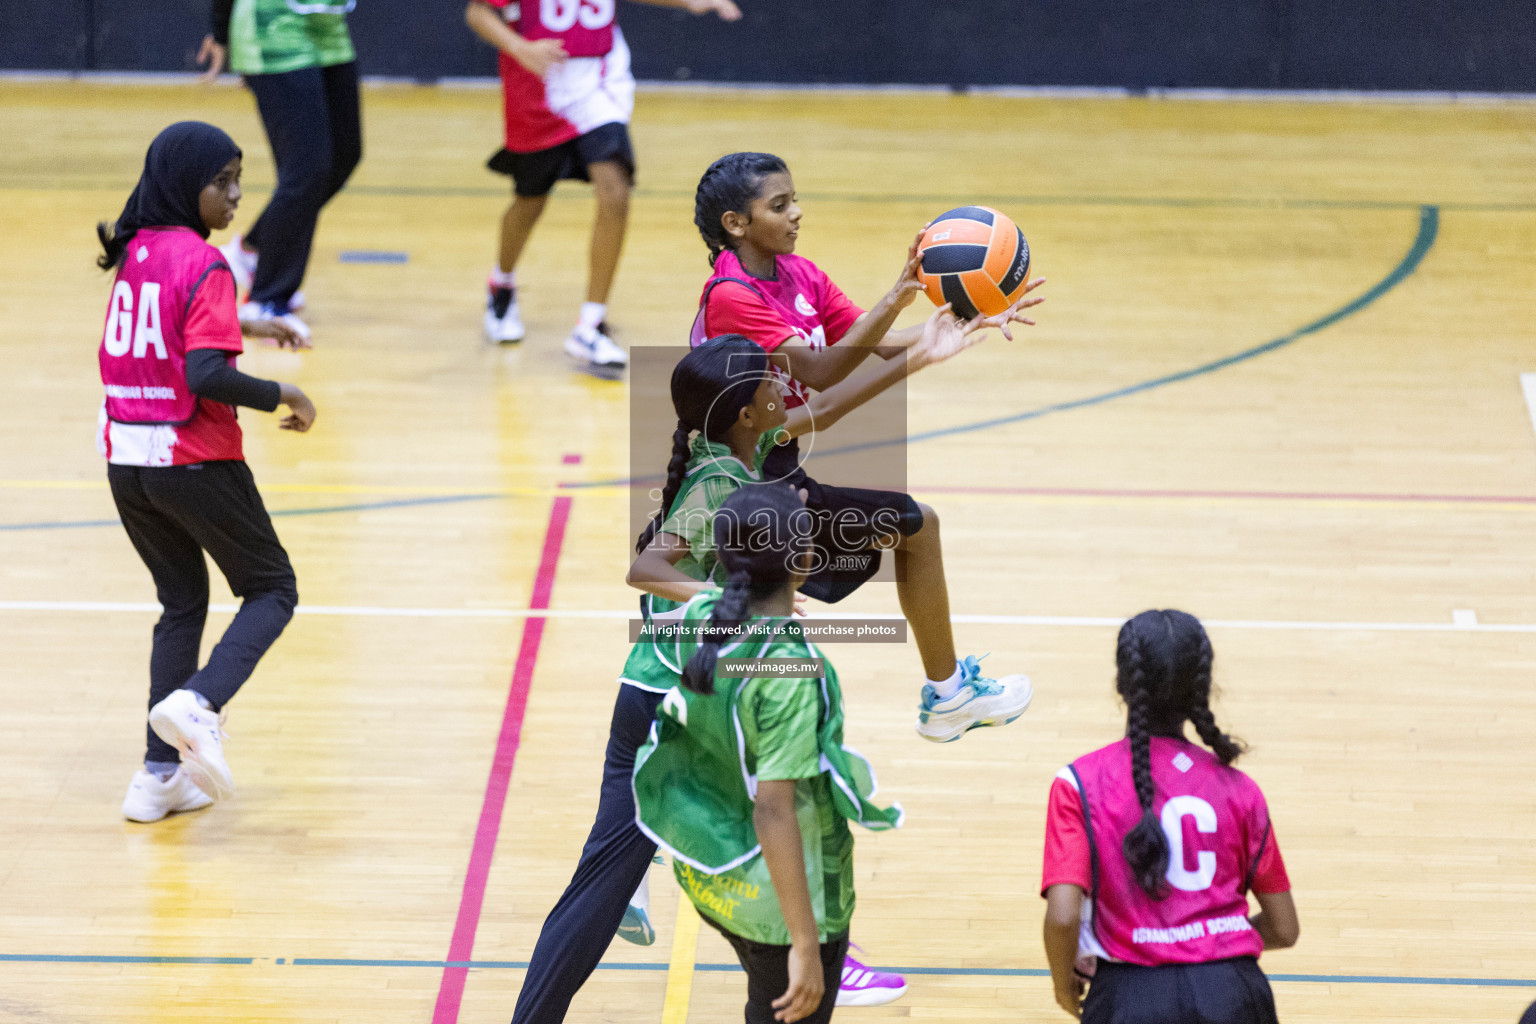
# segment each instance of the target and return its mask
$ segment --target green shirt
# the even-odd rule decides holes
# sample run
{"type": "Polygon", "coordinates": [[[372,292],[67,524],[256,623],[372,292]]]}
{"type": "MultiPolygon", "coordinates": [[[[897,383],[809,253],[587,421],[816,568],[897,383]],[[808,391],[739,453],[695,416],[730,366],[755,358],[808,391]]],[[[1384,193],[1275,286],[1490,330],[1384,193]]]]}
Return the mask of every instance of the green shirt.
{"type": "MultiPolygon", "coordinates": [[[[817,679],[746,679],[737,698],[747,766],[758,782],[796,779],[794,806],[820,942],[847,931],[854,911],[853,840],[846,820],[834,807],[828,777],[822,773],[817,734],[822,708],[821,690],[817,679]]],[[[712,876],[674,858],[675,878],[699,911],[734,933],[767,944],[790,945],[790,934],[772,885],[765,858],[758,854],[739,866],[712,876]]],[[[775,643],[763,657],[809,656],[807,644],[775,643]]],[[[720,680],[722,687],[738,680],[720,680]]]]}
{"type": "Polygon", "coordinates": [[[230,68],[236,73],[249,75],[279,73],[314,67],[323,67],[347,63],[356,60],[345,17],[356,0],[333,3],[298,0],[235,0],[230,22],[230,68]]]}
{"type": "MultiPolygon", "coordinates": [[[[813,909],[822,941],[847,930],[854,905],[850,819],[877,830],[900,825],[901,808],[879,809],[867,801],[874,790],[873,774],[861,756],[842,745],[842,702],[835,671],[828,665],[823,678],[717,678],[714,694],[700,696],[677,686],[664,698],[652,736],[637,754],[635,776],[638,824],[673,856],[677,880],[699,912],[734,933],[762,943],[787,946],[791,939],[754,831],[753,812],[756,787],[762,781],[796,780],[795,806],[813,909]]],[[[721,658],[821,658],[821,653],[804,639],[791,619],[749,619],[763,629],[721,649],[721,658]]],[[[697,642],[680,638],[649,645],[660,659],[682,667],[696,650],[697,642]]],[[[692,624],[707,621],[721,592],[710,589],[685,605],[682,621],[692,624]]]]}

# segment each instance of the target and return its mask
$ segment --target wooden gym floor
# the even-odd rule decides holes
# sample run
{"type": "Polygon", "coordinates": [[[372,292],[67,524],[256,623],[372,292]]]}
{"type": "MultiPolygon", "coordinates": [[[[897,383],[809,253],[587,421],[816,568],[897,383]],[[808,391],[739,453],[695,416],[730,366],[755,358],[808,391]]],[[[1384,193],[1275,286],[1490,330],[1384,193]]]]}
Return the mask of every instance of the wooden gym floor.
{"type": "MultiPolygon", "coordinates": [[[[1039,326],[1010,345],[998,340],[910,384],[908,453],[910,488],[941,512],[960,646],[1036,680],[1035,707],[1015,726],[931,747],[910,730],[919,677],[915,648],[832,647],[850,697],[850,734],[910,813],[899,834],[860,837],[857,938],[874,964],[906,968],[912,991],[889,1008],[844,1010],[847,1019],[1062,1021],[1043,975],[1038,888],[1044,796],[1057,768],[1121,730],[1111,684],[1114,620],[1152,606],[1180,607],[1212,621],[1224,722],[1255,747],[1243,764],[1267,790],[1304,925],[1298,948],[1264,957],[1286,1021],[1513,1021],[1536,994],[1536,579],[1536,437],[1519,374],[1536,372],[1536,107],[967,97],[931,94],[643,92],[634,123],[642,172],[611,317],[630,346],[680,343],[707,268],[691,219],[692,186],[709,159],[734,148],[772,149],[789,159],[806,208],[802,248],[865,305],[891,283],[907,240],[924,219],[963,201],[1001,206],[1021,223],[1049,280],[1039,326]]],[[[0,344],[7,386],[0,408],[0,808],[0,1018],[48,1022],[505,1021],[542,918],[567,879],[590,821],[629,609],[625,491],[561,486],[627,477],[627,387],[572,374],[558,348],[581,297],[590,201],[581,186],[561,186],[520,272],[530,338],[505,352],[479,342],[482,288],[507,187],[480,167],[501,132],[495,91],[390,86],[365,91],[365,163],[324,218],[306,288],[316,346],[303,357],[253,349],[243,368],[300,381],[321,408],[311,435],[280,434],[270,416],[244,414],[248,455],[298,570],[304,607],[233,707],[229,750],[240,793],[226,805],[147,827],[121,822],[117,806],[140,754],[153,589],[115,520],[92,439],[100,392],[95,361],[107,280],[93,268],[93,223],[118,212],[155,131],[179,117],[217,121],[246,149],[248,196],[236,226],[250,225],[274,179],[252,100],[234,86],[0,83],[0,344]],[[406,263],[341,262],[357,250],[406,253],[406,263]],[[503,812],[492,763],[513,764],[503,812]]],[[[669,871],[652,871],[656,946],[616,944],[571,1011],[572,1023],[737,1020],[744,989],[723,942],[681,915],[669,871]]],[[[895,613],[889,585],[867,588],[840,611],[895,613]]]]}

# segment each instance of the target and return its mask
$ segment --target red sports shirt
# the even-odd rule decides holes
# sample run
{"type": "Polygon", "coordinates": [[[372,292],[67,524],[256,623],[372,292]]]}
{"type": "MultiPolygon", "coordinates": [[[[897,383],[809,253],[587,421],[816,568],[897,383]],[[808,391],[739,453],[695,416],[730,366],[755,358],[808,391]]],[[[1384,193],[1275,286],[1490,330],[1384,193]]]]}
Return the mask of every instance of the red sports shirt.
{"type": "Polygon", "coordinates": [[[552,67],[544,77],[533,74],[506,53],[499,54],[498,66],[503,88],[506,149],[514,153],[533,153],[553,148],[608,123],[628,123],[633,109],[634,82],[630,71],[629,52],[621,32],[614,23],[615,0],[483,0],[500,11],[513,30],[529,40],[559,38],[570,58],[552,67]]]}
{"type": "Polygon", "coordinates": [[[233,357],[243,351],[233,277],[217,250],[188,228],[143,228],[129,240],[125,265],[116,276],[99,355],[103,382],[108,394],[99,418],[98,447],[111,463],[144,466],[180,465],[205,461],[243,459],[242,435],[233,406],[188,395],[184,372],[185,354],[196,349],[218,349],[233,357]],[[168,407],[162,415],[155,411],[159,403],[168,407]]]}
{"type": "Polygon", "coordinates": [[[1205,748],[1181,739],[1152,737],[1151,762],[1156,795],[1152,810],[1159,815],[1170,849],[1166,899],[1153,900],[1135,883],[1120,844],[1142,815],[1132,779],[1129,740],[1122,740],[1082,757],[1058,774],[1052,786],[1047,811],[1042,891],[1056,884],[1073,884],[1089,892],[1078,953],[1147,966],[1260,955],[1263,941],[1248,923],[1247,892],[1289,892],[1290,885],[1262,793],[1256,783],[1238,769],[1224,766],[1205,748]]]}
{"type": "MultiPolygon", "coordinates": [[[[820,349],[838,342],[865,311],[850,301],[832,280],[809,259],[793,255],[776,257],[774,279],[758,279],[747,274],[734,253],[726,250],[718,256],[711,280],[706,283],[691,340],[695,346],[708,338],[730,333],[741,334],[771,352],[792,338],[802,338],[811,348],[820,349]]],[[[786,403],[790,408],[804,403],[809,392],[802,385],[786,378],[786,403]]]]}

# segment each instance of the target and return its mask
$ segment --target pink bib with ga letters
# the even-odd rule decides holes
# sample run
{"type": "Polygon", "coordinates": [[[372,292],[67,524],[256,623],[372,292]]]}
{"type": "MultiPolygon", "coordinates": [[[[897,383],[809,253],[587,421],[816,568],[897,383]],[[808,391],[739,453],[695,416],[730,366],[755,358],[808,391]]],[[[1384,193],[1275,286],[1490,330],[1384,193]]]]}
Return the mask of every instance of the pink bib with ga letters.
{"type": "Polygon", "coordinates": [[[107,417],[123,424],[182,424],[190,420],[197,410],[197,398],[188,388],[185,376],[185,323],[188,306],[197,286],[210,271],[225,264],[219,251],[187,228],[149,228],[138,231],[128,244],[125,260],[115,278],[98,359],[105,389],[107,417]]]}

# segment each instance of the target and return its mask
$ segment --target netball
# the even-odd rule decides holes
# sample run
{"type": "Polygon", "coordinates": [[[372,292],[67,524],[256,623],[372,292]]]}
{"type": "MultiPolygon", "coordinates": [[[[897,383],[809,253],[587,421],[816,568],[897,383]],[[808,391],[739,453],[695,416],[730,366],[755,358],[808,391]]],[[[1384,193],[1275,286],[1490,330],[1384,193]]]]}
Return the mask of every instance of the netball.
{"type": "Polygon", "coordinates": [[[927,293],[936,306],[951,302],[954,314],[962,319],[999,314],[1023,296],[1030,267],[1030,249],[1022,232],[1005,213],[984,206],[964,206],[944,212],[927,227],[918,246],[922,256],[922,280],[927,293]]]}

